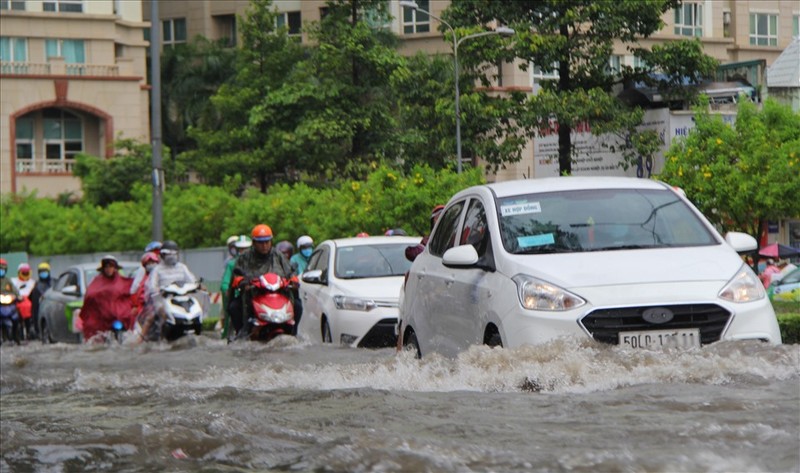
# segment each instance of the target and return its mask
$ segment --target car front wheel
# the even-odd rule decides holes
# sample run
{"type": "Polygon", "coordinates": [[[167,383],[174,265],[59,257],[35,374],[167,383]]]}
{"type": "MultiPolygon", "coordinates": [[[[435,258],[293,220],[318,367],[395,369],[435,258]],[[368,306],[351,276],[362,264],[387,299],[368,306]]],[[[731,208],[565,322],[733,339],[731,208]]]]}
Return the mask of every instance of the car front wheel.
{"type": "Polygon", "coordinates": [[[415,332],[411,330],[405,334],[403,342],[404,348],[405,350],[414,352],[417,359],[421,359],[421,352],[417,338],[415,332]]]}

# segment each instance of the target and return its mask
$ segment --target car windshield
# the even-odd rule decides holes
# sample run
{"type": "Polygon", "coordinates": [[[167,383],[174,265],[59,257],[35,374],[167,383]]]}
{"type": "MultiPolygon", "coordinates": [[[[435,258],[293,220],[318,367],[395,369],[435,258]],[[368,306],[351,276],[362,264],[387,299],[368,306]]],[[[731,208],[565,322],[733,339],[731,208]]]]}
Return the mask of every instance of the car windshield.
{"type": "Polygon", "coordinates": [[[594,189],[532,194],[501,198],[498,202],[499,225],[505,249],[514,254],[565,253],[649,248],[700,246],[718,244],[713,235],[686,203],[669,190],[615,189],[594,189]]]}
{"type": "Polygon", "coordinates": [[[405,249],[409,246],[408,243],[393,243],[389,244],[380,244],[340,247],[336,249],[335,274],[338,279],[351,279],[402,276],[410,268],[411,262],[405,258],[405,249]]]}

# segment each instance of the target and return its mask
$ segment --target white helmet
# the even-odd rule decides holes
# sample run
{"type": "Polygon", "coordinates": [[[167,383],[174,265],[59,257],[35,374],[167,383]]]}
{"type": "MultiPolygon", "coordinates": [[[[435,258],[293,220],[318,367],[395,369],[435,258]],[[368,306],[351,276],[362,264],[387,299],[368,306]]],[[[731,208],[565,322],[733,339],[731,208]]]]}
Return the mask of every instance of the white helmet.
{"type": "Polygon", "coordinates": [[[299,237],[297,241],[297,247],[300,248],[304,246],[313,246],[313,241],[311,237],[307,235],[302,235],[304,236],[299,237]]]}

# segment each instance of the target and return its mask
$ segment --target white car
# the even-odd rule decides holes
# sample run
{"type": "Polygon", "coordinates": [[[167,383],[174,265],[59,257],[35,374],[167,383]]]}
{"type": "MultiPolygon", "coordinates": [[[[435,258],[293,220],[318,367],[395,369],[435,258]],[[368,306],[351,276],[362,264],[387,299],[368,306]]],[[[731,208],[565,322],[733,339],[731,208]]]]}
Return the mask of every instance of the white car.
{"type": "Polygon", "coordinates": [[[297,334],[314,342],[333,343],[355,347],[367,347],[374,348],[395,346],[398,309],[398,299],[404,276],[412,263],[405,258],[405,249],[420,242],[420,237],[388,236],[378,236],[327,240],[321,243],[311,256],[308,267],[301,277],[300,294],[303,308],[297,334]]]}
{"type": "Polygon", "coordinates": [[[413,263],[401,298],[399,326],[403,345],[417,351],[418,356],[434,352],[453,357],[475,343],[512,348],[538,344],[564,336],[590,337],[598,341],[638,348],[665,346],[696,347],[722,340],[755,339],[778,345],[782,342],[774,311],[758,278],[736,253],[756,250],[756,240],[747,234],[731,232],[724,239],[680,191],[655,180],[607,177],[558,177],[505,182],[471,187],[456,194],[446,205],[425,249],[413,263]]]}

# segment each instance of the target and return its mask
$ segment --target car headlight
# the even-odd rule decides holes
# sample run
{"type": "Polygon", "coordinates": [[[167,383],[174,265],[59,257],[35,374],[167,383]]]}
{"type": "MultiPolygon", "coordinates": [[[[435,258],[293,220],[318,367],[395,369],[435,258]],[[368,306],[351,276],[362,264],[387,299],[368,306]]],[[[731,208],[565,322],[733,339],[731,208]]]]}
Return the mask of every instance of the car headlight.
{"type": "Polygon", "coordinates": [[[333,298],[336,308],[340,310],[369,311],[377,307],[374,301],[367,299],[338,295],[333,298]]]}
{"type": "Polygon", "coordinates": [[[581,306],[585,304],[585,300],[559,287],[536,278],[524,275],[518,275],[511,279],[516,283],[521,304],[525,308],[531,310],[556,311],[564,311],[573,309],[581,306]]]}
{"type": "Polygon", "coordinates": [[[726,285],[719,294],[720,298],[736,303],[745,303],[763,299],[766,295],[763,285],[759,279],[747,265],[743,265],[741,269],[736,274],[726,285]]]}

